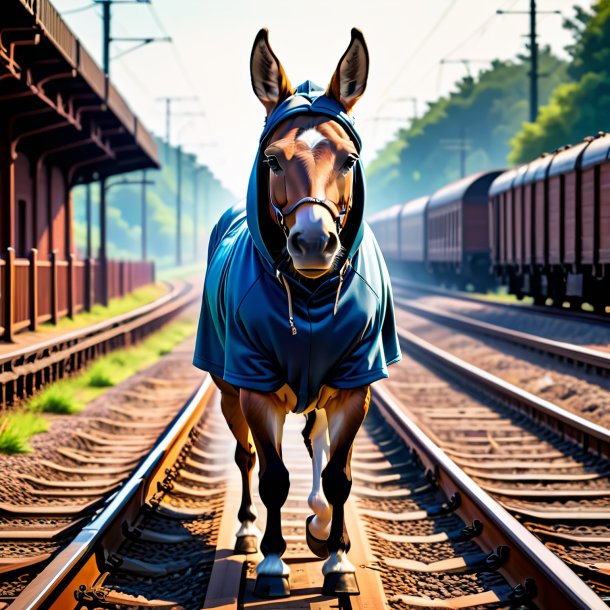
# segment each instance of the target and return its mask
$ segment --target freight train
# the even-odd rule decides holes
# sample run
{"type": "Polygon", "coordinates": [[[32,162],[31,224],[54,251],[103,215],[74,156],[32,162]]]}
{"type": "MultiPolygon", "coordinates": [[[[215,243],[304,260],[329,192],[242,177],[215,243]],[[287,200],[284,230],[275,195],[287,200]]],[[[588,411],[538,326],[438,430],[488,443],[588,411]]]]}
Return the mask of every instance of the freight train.
{"type": "Polygon", "coordinates": [[[576,309],[585,302],[601,313],[610,303],[610,134],[600,134],[573,146],[567,146],[514,169],[480,172],[443,187],[431,195],[393,206],[371,217],[369,223],[394,274],[406,273],[417,279],[432,278],[438,283],[463,289],[487,290],[502,282],[518,297],[531,296],[537,304],[547,303],[560,306],[567,302],[576,309]]]}

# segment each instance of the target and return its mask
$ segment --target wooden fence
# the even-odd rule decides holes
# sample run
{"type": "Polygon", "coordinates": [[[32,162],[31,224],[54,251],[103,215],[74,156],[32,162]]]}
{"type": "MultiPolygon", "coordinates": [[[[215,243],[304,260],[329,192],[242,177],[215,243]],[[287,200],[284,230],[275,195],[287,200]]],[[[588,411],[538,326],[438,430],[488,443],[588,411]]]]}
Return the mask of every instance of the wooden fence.
{"type": "Polygon", "coordinates": [[[5,340],[11,340],[13,334],[24,329],[36,330],[39,323],[50,322],[55,323],[64,316],[72,316],[82,310],[89,310],[94,303],[103,303],[105,291],[108,299],[121,297],[138,288],[154,281],[154,263],[149,261],[107,261],[106,287],[104,291],[104,273],[100,262],[93,259],[77,260],[73,255],[67,260],[59,260],[54,252],[48,260],[38,260],[37,250],[31,250],[29,258],[16,258],[14,250],[10,247],[0,259],[0,333],[5,340]]]}

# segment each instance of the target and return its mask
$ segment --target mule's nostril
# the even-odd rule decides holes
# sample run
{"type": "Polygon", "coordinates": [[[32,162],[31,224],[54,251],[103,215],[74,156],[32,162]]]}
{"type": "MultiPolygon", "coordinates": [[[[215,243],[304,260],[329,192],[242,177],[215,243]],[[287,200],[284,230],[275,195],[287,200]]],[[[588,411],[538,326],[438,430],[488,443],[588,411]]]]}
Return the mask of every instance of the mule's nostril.
{"type": "Polygon", "coordinates": [[[338,244],[338,239],[336,235],[332,233],[331,233],[328,238],[323,251],[326,254],[332,253],[335,251],[338,244]]]}
{"type": "Polygon", "coordinates": [[[291,248],[294,252],[303,255],[306,253],[305,248],[305,242],[302,237],[302,232],[296,232],[290,235],[289,240],[291,248]]]}

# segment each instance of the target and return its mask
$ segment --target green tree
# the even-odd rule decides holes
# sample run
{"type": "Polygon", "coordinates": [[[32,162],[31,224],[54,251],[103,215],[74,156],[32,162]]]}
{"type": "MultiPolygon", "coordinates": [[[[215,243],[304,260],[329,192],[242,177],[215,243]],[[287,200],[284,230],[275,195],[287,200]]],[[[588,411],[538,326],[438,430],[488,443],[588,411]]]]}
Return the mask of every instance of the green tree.
{"type": "Polygon", "coordinates": [[[515,163],[525,162],[546,151],[550,151],[569,143],[576,143],[586,136],[610,129],[610,0],[599,0],[592,8],[591,13],[577,8],[575,18],[564,25],[575,33],[575,43],[568,49],[572,59],[566,72],[572,81],[561,85],[554,90],[547,105],[541,108],[536,122],[525,124],[512,141],[512,148],[509,159],[515,163]]]}
{"type": "MultiPolygon", "coordinates": [[[[510,148],[510,141],[527,117],[527,108],[529,58],[521,57],[516,61],[495,61],[475,79],[467,77],[457,83],[455,91],[429,104],[428,110],[407,129],[400,130],[395,139],[388,143],[375,160],[367,167],[368,213],[433,191],[447,183],[459,178],[461,170],[460,148],[466,144],[465,159],[466,173],[504,167],[510,148]]],[[[555,86],[565,80],[565,65],[546,48],[540,52],[540,70],[551,75],[541,84],[540,99],[547,100],[555,86]]]]}

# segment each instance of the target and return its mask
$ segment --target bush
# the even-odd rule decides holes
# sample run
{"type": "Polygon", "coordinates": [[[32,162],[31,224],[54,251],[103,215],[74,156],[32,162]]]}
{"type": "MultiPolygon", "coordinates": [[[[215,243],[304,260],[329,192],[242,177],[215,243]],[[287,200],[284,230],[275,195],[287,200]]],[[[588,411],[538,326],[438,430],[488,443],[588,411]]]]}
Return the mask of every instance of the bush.
{"type": "Polygon", "coordinates": [[[114,386],[115,384],[108,371],[102,366],[94,365],[90,370],[87,375],[87,385],[91,387],[98,388],[102,388],[114,386]]]}
{"type": "Polygon", "coordinates": [[[51,386],[32,399],[30,403],[30,407],[32,411],[37,412],[60,414],[71,414],[78,410],[77,404],[72,391],[63,383],[58,383],[51,386]]]}
{"type": "Polygon", "coordinates": [[[48,422],[43,418],[31,413],[23,412],[16,412],[4,418],[0,425],[0,453],[9,454],[15,454],[31,452],[31,448],[27,441],[33,435],[48,430],[48,422]]]}

